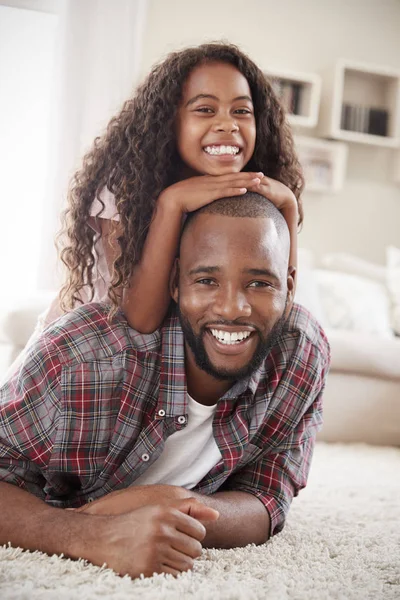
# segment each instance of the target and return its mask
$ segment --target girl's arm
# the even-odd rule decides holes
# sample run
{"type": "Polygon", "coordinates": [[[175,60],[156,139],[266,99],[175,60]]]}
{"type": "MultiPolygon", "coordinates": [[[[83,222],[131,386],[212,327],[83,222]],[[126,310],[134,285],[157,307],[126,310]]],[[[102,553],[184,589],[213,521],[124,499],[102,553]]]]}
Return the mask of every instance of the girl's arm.
{"type": "MultiPolygon", "coordinates": [[[[143,250],[142,259],[134,269],[128,287],[122,290],[121,305],[130,326],[144,334],[153,332],[159,325],[167,311],[170,302],[169,285],[169,277],[175,257],[177,245],[179,239],[182,216],[178,209],[166,206],[163,202],[159,202],[156,207],[143,250]]],[[[111,276],[114,263],[119,253],[119,245],[117,239],[122,233],[121,225],[107,219],[100,220],[104,251],[110,275],[111,276]]]]}
{"type": "MultiPolygon", "coordinates": [[[[142,333],[152,333],[161,325],[170,304],[169,280],[172,267],[177,253],[183,216],[219,198],[244,194],[250,186],[260,182],[261,173],[241,172],[218,176],[197,176],[179,182],[165,189],[159,196],[143,249],[141,260],[135,267],[128,285],[123,291],[121,305],[130,326],[142,333]]],[[[105,220],[102,229],[106,258],[111,274],[115,258],[118,254],[116,236],[109,236],[112,224],[105,220]]]]}
{"type": "Polygon", "coordinates": [[[178,206],[166,199],[161,195],[158,200],[144,245],[141,259],[134,269],[128,285],[124,290],[122,298],[122,308],[130,326],[142,333],[151,333],[159,327],[167,311],[171,298],[169,291],[169,278],[176,254],[179,240],[183,214],[178,206]]]}
{"type": "Polygon", "coordinates": [[[286,220],[289,229],[290,239],[290,246],[289,265],[293,267],[297,270],[297,241],[298,219],[298,207],[296,197],[290,189],[282,183],[269,177],[261,177],[261,182],[248,189],[261,194],[271,201],[280,211],[286,220]]]}
{"type": "Polygon", "coordinates": [[[297,273],[298,236],[297,232],[298,226],[298,218],[297,201],[295,205],[289,205],[281,209],[282,214],[284,217],[288,225],[290,237],[290,244],[289,265],[295,268],[297,273]]]}

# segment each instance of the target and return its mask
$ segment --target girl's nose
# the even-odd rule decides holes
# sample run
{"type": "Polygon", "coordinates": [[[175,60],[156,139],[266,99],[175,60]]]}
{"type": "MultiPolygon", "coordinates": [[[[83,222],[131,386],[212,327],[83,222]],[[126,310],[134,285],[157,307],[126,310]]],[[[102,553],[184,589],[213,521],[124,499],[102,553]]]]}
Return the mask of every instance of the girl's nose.
{"type": "Polygon", "coordinates": [[[236,121],[230,117],[226,117],[228,118],[221,118],[215,121],[214,127],[215,131],[231,133],[236,132],[240,129],[236,121]]]}

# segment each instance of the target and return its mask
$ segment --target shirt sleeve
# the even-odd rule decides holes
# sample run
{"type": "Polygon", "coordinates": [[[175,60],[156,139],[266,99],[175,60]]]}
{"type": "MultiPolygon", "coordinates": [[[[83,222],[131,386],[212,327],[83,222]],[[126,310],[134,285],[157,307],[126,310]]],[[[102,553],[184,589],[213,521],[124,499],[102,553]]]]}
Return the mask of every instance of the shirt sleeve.
{"type": "MultiPolygon", "coordinates": [[[[298,384],[299,374],[291,365],[282,381],[281,392],[283,388],[287,407],[286,411],[282,409],[281,422],[277,437],[280,441],[273,447],[266,445],[266,449],[254,461],[245,465],[228,479],[225,485],[225,489],[245,491],[258,497],[268,511],[271,521],[271,536],[282,531],[293,497],[306,485],[312,458],[316,435],[322,425],[322,396],[330,359],[328,345],[326,355],[319,358],[320,364],[317,370],[315,362],[315,353],[308,358],[315,364],[304,364],[305,374],[315,373],[310,378],[306,387],[298,384]],[[299,393],[296,401],[295,382],[297,382],[299,393]],[[300,412],[293,408],[299,405],[303,407],[300,412]]],[[[270,432],[270,424],[266,423],[264,432],[270,432]]]]}
{"type": "Polygon", "coordinates": [[[98,196],[96,196],[90,208],[90,218],[89,222],[91,227],[97,232],[100,233],[100,228],[98,222],[98,218],[107,219],[118,221],[120,220],[119,214],[116,205],[115,196],[105,186],[98,196]]]}
{"type": "Polygon", "coordinates": [[[33,344],[15,373],[0,387],[0,480],[20,487],[44,500],[46,495],[45,490],[45,474],[52,452],[56,431],[59,408],[60,364],[52,342],[43,336],[33,344]]]}

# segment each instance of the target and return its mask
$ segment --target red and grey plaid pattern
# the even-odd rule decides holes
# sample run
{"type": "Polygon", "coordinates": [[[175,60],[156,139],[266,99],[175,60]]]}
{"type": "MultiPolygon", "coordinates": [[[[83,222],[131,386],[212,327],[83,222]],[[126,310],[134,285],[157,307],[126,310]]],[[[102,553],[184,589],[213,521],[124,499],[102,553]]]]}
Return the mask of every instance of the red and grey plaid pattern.
{"type": "MultiPolygon", "coordinates": [[[[122,314],[118,314],[111,326],[107,319],[107,307],[101,304],[87,304],[66,315],[50,326],[32,347],[17,372],[0,390],[0,480],[19,486],[57,507],[76,507],[118,489],[130,486],[161,455],[166,437],[185,426],[178,417],[187,416],[186,380],[184,366],[184,339],[177,317],[172,315],[160,330],[150,335],[142,335],[129,328],[122,314]]],[[[316,433],[322,424],[321,398],[329,362],[329,345],[321,328],[306,310],[295,304],[291,312],[286,329],[260,369],[248,379],[237,382],[219,401],[213,424],[214,437],[223,457],[196,487],[195,491],[209,495],[219,490],[241,490],[258,496],[270,513],[273,534],[281,530],[292,499],[306,483],[316,433]]]]}

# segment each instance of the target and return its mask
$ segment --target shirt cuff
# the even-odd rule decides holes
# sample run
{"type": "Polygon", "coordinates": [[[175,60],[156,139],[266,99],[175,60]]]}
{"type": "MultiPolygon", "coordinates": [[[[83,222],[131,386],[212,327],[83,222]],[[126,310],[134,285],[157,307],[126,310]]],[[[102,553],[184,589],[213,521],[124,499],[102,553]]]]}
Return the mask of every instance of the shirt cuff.
{"type": "Polygon", "coordinates": [[[268,513],[270,518],[270,537],[277,534],[284,528],[286,517],[286,512],[273,496],[267,495],[260,491],[255,489],[240,485],[230,489],[233,491],[243,491],[257,497],[262,502],[268,513]]]}

